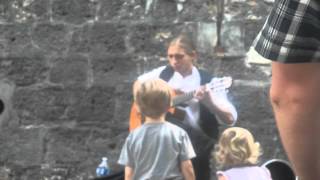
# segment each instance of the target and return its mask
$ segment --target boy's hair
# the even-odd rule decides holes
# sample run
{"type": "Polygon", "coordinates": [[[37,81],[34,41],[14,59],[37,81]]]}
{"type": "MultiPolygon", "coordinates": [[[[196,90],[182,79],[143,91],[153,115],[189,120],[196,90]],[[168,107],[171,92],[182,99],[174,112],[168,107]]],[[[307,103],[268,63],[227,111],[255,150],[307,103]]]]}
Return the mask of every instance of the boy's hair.
{"type": "Polygon", "coordinates": [[[240,166],[253,165],[257,163],[259,158],[262,153],[259,142],[255,142],[253,135],[246,129],[238,127],[232,127],[225,130],[220,137],[219,142],[216,146],[213,155],[217,163],[219,168],[227,168],[240,166]]]}
{"type": "Polygon", "coordinates": [[[134,93],[134,98],[137,105],[141,113],[142,114],[148,117],[153,118],[158,118],[162,115],[165,114],[170,107],[171,103],[171,90],[167,83],[164,81],[160,79],[150,79],[152,80],[147,80],[143,82],[139,85],[134,93]]]}

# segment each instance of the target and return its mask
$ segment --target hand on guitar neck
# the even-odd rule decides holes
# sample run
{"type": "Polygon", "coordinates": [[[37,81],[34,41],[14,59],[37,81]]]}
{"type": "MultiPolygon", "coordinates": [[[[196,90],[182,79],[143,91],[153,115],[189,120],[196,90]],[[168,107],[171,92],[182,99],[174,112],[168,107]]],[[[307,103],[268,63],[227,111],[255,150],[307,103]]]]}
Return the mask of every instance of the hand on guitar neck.
{"type": "MultiPolygon", "coordinates": [[[[175,107],[190,100],[194,98],[198,98],[196,99],[201,100],[208,98],[209,91],[213,91],[213,92],[217,93],[222,91],[227,92],[227,89],[231,86],[232,82],[232,78],[230,77],[224,77],[220,78],[214,78],[208,83],[204,85],[193,91],[188,92],[184,92],[180,90],[173,90],[172,107],[168,111],[175,115],[180,119],[183,120],[182,116],[185,114],[179,110],[175,107]]],[[[144,123],[144,118],[139,111],[137,105],[133,103],[130,114],[129,130],[131,131],[136,128],[140,126],[144,123]]]]}
{"type": "Polygon", "coordinates": [[[223,77],[221,78],[214,78],[208,83],[200,87],[193,91],[188,92],[184,92],[180,90],[174,90],[176,93],[176,91],[179,93],[174,94],[173,103],[173,107],[190,100],[193,98],[197,98],[198,100],[202,100],[207,93],[212,92],[216,93],[223,92],[227,92],[227,90],[232,84],[232,78],[230,77],[223,77]]]}

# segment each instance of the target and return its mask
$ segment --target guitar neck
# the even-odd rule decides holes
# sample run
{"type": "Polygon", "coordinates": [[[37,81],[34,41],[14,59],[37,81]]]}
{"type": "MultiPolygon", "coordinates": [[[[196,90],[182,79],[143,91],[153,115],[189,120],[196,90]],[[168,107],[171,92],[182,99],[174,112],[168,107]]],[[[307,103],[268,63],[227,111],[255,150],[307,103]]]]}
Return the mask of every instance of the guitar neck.
{"type": "Polygon", "coordinates": [[[187,101],[192,99],[195,92],[195,91],[196,90],[185,93],[181,95],[179,95],[173,98],[173,105],[171,106],[176,106],[187,101]]]}
{"type": "MultiPolygon", "coordinates": [[[[214,78],[208,83],[204,85],[205,88],[213,92],[218,92],[222,91],[226,92],[226,89],[230,87],[232,83],[232,78],[230,77],[225,77],[221,78],[214,78]]],[[[173,105],[171,106],[175,106],[190,100],[194,97],[194,93],[197,91],[195,90],[188,92],[181,95],[175,96],[173,99],[173,105]]]]}

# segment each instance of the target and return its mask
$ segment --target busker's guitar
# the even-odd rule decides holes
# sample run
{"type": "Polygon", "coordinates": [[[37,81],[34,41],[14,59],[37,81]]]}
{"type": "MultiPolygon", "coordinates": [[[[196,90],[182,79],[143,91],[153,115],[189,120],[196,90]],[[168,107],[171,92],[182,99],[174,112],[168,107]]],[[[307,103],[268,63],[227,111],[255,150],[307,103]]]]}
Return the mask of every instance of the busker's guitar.
{"type": "MultiPolygon", "coordinates": [[[[182,111],[175,108],[174,107],[190,100],[194,97],[196,90],[188,92],[184,93],[177,93],[173,94],[172,104],[172,108],[169,109],[169,113],[170,112],[174,115],[181,118],[182,111]]],[[[227,91],[227,89],[231,86],[232,82],[232,78],[230,77],[224,77],[220,78],[214,78],[208,83],[204,85],[206,89],[215,92],[227,91]]],[[[138,107],[134,102],[131,108],[129,124],[129,130],[131,131],[140,126],[144,122],[144,118],[142,114],[138,111],[138,107]]]]}

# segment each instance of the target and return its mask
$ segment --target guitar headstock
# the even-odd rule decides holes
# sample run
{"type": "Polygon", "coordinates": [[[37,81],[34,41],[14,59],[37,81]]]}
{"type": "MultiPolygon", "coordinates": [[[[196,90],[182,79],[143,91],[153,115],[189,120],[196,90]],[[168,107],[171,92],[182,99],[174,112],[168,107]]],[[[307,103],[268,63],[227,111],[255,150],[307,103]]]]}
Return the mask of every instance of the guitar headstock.
{"type": "Polygon", "coordinates": [[[214,92],[225,91],[232,85],[232,78],[230,76],[227,76],[223,77],[216,77],[211,80],[207,85],[206,83],[206,88],[213,90],[214,92]]]}

